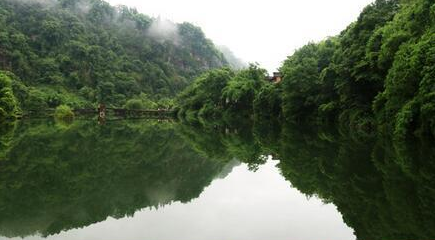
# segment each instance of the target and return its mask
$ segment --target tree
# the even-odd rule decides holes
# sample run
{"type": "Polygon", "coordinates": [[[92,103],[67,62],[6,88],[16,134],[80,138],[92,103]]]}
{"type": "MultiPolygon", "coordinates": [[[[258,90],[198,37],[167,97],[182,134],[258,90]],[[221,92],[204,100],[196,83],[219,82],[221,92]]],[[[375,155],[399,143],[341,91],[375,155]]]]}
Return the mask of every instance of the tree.
{"type": "Polygon", "coordinates": [[[253,106],[254,114],[259,117],[271,119],[269,118],[279,118],[281,115],[282,107],[281,109],[282,103],[282,89],[281,84],[264,84],[262,88],[260,89],[253,102],[253,106]]]}
{"type": "Polygon", "coordinates": [[[8,75],[7,76],[8,72],[0,71],[0,119],[13,118],[18,110],[18,106],[17,101],[13,93],[12,85],[12,81],[8,75]]]}
{"type": "Polygon", "coordinates": [[[222,98],[225,102],[225,107],[226,111],[236,113],[240,115],[244,113],[251,114],[253,113],[253,104],[254,100],[260,89],[266,82],[266,70],[261,68],[257,65],[251,64],[248,69],[241,70],[228,82],[226,87],[222,91],[222,98]]]}

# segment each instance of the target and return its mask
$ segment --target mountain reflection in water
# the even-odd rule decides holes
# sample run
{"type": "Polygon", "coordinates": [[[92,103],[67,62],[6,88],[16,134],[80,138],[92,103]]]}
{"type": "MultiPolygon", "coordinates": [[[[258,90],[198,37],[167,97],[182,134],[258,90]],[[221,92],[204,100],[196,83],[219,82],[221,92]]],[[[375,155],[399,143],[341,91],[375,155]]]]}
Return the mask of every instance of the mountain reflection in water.
{"type": "Polygon", "coordinates": [[[117,239],[220,239],[224,238],[243,239],[323,239],[327,238],[342,239],[355,238],[345,224],[352,228],[358,239],[429,239],[435,237],[435,218],[434,147],[416,141],[396,143],[386,138],[367,137],[360,139],[345,134],[291,126],[245,124],[241,127],[209,126],[195,127],[173,122],[137,121],[110,122],[105,125],[79,121],[66,125],[48,121],[28,121],[0,127],[0,235],[8,238],[23,237],[38,239],[37,235],[51,239],[117,239]],[[277,161],[267,160],[272,155],[277,161]],[[342,220],[334,205],[343,216],[342,220]]]}

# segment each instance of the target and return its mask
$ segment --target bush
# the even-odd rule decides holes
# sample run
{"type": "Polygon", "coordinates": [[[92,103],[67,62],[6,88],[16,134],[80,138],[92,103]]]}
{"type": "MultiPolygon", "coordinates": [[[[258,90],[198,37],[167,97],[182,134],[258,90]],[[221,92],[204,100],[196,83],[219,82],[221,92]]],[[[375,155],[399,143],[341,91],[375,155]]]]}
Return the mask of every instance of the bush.
{"type": "Polygon", "coordinates": [[[138,99],[130,99],[130,101],[129,99],[125,105],[125,108],[131,110],[136,110],[143,109],[145,108],[143,103],[142,100],[138,99]]]}
{"type": "Polygon", "coordinates": [[[72,110],[69,106],[65,105],[61,105],[57,107],[55,111],[55,118],[59,120],[73,120],[74,118],[74,114],[72,110]]]}
{"type": "Polygon", "coordinates": [[[24,103],[24,106],[26,110],[39,110],[46,109],[48,108],[47,101],[47,96],[45,93],[38,89],[33,88],[29,90],[28,95],[24,103]]]}
{"type": "Polygon", "coordinates": [[[0,72],[0,119],[11,118],[15,117],[18,105],[14,95],[13,96],[12,82],[9,76],[4,73],[5,72],[0,72]]]}
{"type": "Polygon", "coordinates": [[[174,103],[172,99],[168,98],[161,98],[163,99],[159,99],[157,103],[158,108],[168,109],[172,109],[174,107],[174,103]]]}

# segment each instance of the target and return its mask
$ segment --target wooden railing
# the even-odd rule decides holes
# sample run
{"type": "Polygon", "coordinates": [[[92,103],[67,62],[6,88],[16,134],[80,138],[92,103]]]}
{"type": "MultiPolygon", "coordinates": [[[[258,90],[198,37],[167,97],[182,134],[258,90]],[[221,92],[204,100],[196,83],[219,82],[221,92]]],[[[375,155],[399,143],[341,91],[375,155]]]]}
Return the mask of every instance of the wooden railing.
{"type": "MultiPolygon", "coordinates": [[[[99,119],[104,119],[111,116],[119,117],[124,118],[136,118],[140,117],[147,118],[169,118],[173,116],[174,112],[168,109],[154,109],[150,110],[140,109],[133,109],[115,108],[109,107],[107,108],[101,105],[97,108],[77,109],[72,109],[73,113],[77,116],[98,116],[99,119]]],[[[22,118],[48,116],[54,115],[56,109],[44,109],[42,110],[27,110],[19,117],[22,118]]]]}

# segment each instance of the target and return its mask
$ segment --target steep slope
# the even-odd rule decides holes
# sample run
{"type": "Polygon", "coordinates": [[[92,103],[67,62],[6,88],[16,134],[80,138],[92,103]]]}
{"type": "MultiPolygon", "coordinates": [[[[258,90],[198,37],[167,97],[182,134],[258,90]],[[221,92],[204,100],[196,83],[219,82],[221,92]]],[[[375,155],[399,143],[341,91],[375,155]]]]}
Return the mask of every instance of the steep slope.
{"type": "Polygon", "coordinates": [[[134,9],[123,6],[114,7],[101,0],[1,0],[0,5],[0,70],[12,72],[14,94],[17,98],[22,109],[37,109],[57,106],[63,102],[77,108],[101,102],[116,105],[121,105],[131,98],[147,98],[158,99],[172,96],[188,85],[191,79],[206,70],[228,65],[225,58],[205,36],[201,29],[188,23],[177,24],[161,19],[154,19],[139,13],[134,9]]]}

